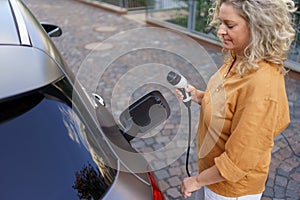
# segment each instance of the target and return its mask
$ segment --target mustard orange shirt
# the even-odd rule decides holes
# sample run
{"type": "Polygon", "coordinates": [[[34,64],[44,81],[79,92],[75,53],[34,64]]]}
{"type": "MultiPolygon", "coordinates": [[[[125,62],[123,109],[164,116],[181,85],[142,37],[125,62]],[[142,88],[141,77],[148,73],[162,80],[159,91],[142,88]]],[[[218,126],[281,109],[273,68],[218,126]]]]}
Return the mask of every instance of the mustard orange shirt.
{"type": "Polygon", "coordinates": [[[259,69],[242,77],[232,68],[226,77],[225,76],[233,61],[223,65],[211,78],[207,86],[202,102],[198,131],[198,161],[199,173],[215,164],[225,181],[207,186],[217,194],[229,197],[235,197],[253,194],[258,194],[263,192],[265,188],[265,182],[267,178],[271,159],[271,153],[275,137],[286,128],[290,121],[289,114],[289,107],[285,87],[284,76],[275,65],[262,61],[259,64],[259,69]]]}

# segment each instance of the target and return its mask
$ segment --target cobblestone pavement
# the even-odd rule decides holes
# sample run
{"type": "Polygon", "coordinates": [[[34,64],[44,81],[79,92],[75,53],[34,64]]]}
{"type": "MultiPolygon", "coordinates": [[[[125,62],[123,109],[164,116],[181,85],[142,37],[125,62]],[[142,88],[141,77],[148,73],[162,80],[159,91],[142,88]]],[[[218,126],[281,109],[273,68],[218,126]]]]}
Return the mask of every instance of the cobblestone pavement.
{"type": "MultiPolygon", "coordinates": [[[[63,30],[63,35],[59,38],[53,38],[54,42],[62,54],[67,63],[71,68],[74,73],[77,73],[81,64],[98,42],[104,41],[111,36],[121,32],[146,26],[142,23],[138,22],[142,20],[135,18],[131,15],[128,17],[119,15],[73,0],[23,0],[40,21],[53,23],[61,26],[63,30]]],[[[300,147],[299,143],[300,139],[300,74],[291,73],[286,79],[287,91],[290,105],[291,123],[284,133],[277,137],[273,151],[269,177],[266,185],[266,189],[263,195],[263,200],[276,199],[276,200],[285,199],[291,200],[300,199],[300,147]]],[[[156,171],[155,172],[160,187],[168,199],[183,199],[179,192],[179,186],[182,179],[186,176],[185,165],[185,154],[167,166],[156,171]]],[[[145,140],[135,141],[133,146],[142,151],[149,151],[159,148],[168,143],[171,137],[170,133],[158,138],[145,140]]],[[[197,173],[197,168],[196,157],[194,153],[196,144],[192,146],[190,161],[190,169],[192,174],[197,173]]],[[[207,49],[210,55],[219,66],[221,62],[221,55],[213,50],[207,49]]],[[[170,124],[168,128],[171,130],[177,127],[170,124]]],[[[190,199],[196,199],[195,193],[190,199]]],[[[118,71],[114,73],[123,73],[118,71]]]]}

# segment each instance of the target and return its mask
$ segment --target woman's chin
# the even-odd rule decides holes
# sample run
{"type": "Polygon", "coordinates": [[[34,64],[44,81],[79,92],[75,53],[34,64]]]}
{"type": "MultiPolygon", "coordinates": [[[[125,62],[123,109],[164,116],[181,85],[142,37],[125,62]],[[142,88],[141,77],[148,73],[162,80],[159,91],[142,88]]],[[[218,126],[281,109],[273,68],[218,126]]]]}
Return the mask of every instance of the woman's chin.
{"type": "Polygon", "coordinates": [[[225,44],[227,43],[223,43],[223,48],[228,51],[229,50],[234,50],[234,48],[230,45],[225,44]]]}

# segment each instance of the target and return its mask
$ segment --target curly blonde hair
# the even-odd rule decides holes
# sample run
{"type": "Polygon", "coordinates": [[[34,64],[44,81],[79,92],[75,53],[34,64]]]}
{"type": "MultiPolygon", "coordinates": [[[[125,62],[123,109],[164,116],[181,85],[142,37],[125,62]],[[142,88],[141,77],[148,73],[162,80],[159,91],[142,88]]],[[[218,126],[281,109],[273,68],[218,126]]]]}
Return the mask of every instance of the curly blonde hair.
{"type": "MultiPolygon", "coordinates": [[[[256,70],[258,67],[257,63],[262,60],[272,63],[278,66],[279,70],[284,73],[287,71],[284,68],[283,63],[287,58],[287,54],[294,39],[295,35],[295,30],[292,23],[292,13],[296,10],[294,2],[291,0],[212,0],[213,6],[209,11],[211,18],[210,26],[218,28],[220,22],[219,17],[219,13],[222,3],[230,3],[239,11],[241,16],[247,21],[250,29],[251,39],[249,44],[244,51],[244,59],[237,65],[237,72],[242,75],[250,71],[256,70]]],[[[235,52],[231,51],[227,51],[227,59],[226,60],[235,56],[235,52]]]]}

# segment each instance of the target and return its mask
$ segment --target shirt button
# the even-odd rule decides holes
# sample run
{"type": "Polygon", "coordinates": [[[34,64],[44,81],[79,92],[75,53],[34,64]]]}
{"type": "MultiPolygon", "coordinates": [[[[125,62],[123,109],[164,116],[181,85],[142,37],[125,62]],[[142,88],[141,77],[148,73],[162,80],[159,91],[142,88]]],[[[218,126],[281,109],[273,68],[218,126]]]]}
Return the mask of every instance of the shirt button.
{"type": "Polygon", "coordinates": [[[220,85],[214,90],[217,92],[219,92],[222,87],[222,85],[220,85]]]}

